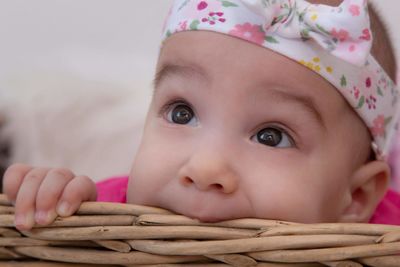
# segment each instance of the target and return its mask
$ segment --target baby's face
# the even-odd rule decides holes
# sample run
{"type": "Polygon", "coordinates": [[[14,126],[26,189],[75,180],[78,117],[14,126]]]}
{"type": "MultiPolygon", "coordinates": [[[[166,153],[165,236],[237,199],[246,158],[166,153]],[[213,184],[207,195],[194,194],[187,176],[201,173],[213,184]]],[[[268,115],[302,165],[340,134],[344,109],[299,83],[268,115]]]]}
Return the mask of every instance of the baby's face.
{"type": "Polygon", "coordinates": [[[354,170],[363,162],[368,151],[368,133],[363,124],[335,88],[318,75],[290,59],[269,50],[229,36],[210,32],[182,32],[174,35],[165,42],[160,55],[154,96],[147,118],[142,142],[133,165],[128,190],[128,202],[163,207],[184,215],[206,221],[214,221],[248,217],[306,222],[330,222],[339,221],[349,204],[352,192],[351,180],[354,170]]]}

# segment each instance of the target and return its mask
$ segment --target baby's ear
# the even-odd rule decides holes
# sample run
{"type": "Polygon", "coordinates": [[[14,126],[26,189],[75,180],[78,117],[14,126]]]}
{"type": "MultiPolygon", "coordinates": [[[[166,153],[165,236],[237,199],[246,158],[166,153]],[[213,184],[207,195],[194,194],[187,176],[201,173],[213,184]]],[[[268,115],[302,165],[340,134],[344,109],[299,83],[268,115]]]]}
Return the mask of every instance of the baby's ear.
{"type": "Polygon", "coordinates": [[[339,220],[341,222],[368,222],[377,206],[384,196],[389,186],[390,174],[390,169],[387,162],[376,160],[367,162],[358,168],[353,174],[350,181],[349,196],[350,194],[350,201],[343,211],[339,220]]]}

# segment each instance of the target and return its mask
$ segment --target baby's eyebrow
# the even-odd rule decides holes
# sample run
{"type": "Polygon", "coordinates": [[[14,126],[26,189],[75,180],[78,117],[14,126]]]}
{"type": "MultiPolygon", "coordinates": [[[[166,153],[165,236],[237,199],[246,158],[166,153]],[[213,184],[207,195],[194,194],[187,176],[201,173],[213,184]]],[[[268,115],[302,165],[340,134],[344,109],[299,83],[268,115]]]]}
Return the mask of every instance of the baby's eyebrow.
{"type": "Polygon", "coordinates": [[[163,63],[157,72],[153,82],[155,92],[162,81],[162,80],[171,75],[183,76],[191,78],[199,78],[202,80],[207,80],[208,76],[205,70],[201,66],[194,64],[187,64],[167,63],[163,63]]]}
{"type": "Polygon", "coordinates": [[[272,98],[273,97],[277,98],[277,100],[281,101],[290,102],[294,102],[304,107],[305,109],[325,130],[327,129],[324,121],[320,111],[315,103],[315,101],[311,97],[306,95],[286,92],[281,90],[275,89],[271,89],[272,98]]]}

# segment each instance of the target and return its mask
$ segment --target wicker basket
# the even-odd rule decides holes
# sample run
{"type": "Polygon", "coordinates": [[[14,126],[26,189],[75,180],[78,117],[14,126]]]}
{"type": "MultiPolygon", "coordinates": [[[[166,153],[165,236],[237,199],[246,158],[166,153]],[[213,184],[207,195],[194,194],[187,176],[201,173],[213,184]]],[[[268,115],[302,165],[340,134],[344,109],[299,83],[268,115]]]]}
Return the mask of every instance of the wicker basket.
{"type": "Polygon", "coordinates": [[[91,202],[83,203],[76,215],[65,218],[58,218],[52,225],[45,227],[36,226],[33,230],[20,232],[13,227],[14,210],[4,195],[0,195],[0,266],[117,266],[239,266],[243,267],[250,266],[266,267],[273,266],[359,266],[400,267],[400,226],[364,224],[300,224],[271,220],[249,219],[241,219],[209,224],[198,221],[157,208],[126,204],[91,202]]]}

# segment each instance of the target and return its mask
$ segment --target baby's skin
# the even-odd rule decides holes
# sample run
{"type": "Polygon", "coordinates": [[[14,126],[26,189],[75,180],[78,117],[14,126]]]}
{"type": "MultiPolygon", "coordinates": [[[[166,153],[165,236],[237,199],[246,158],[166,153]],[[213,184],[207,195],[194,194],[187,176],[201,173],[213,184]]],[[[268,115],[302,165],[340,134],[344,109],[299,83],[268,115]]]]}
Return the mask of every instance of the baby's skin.
{"type": "Polygon", "coordinates": [[[32,228],[35,222],[40,225],[48,225],[58,216],[70,216],[77,210],[83,201],[92,201],[96,200],[96,186],[92,179],[86,176],[77,176],[70,170],[63,168],[46,168],[34,167],[23,164],[13,164],[6,171],[3,178],[3,192],[7,195],[8,199],[14,203],[15,207],[15,226],[21,230],[28,230],[32,228]]]}
{"type": "MultiPolygon", "coordinates": [[[[132,166],[127,193],[127,202],[162,207],[187,216],[210,222],[248,217],[284,220],[309,223],[324,222],[367,222],[387,190],[389,175],[389,168],[387,162],[370,159],[370,138],[368,130],[362,121],[333,86],[317,74],[296,62],[270,50],[233,37],[211,32],[189,32],[176,33],[164,42],[158,62],[154,94],[147,117],[142,140],[132,166]]],[[[9,167],[4,177],[4,191],[10,200],[15,202],[16,226],[20,229],[29,229],[36,223],[43,225],[51,223],[57,215],[66,216],[73,214],[82,201],[96,200],[96,188],[94,182],[86,176],[76,176],[70,170],[37,168],[20,164],[9,167]]]]}

